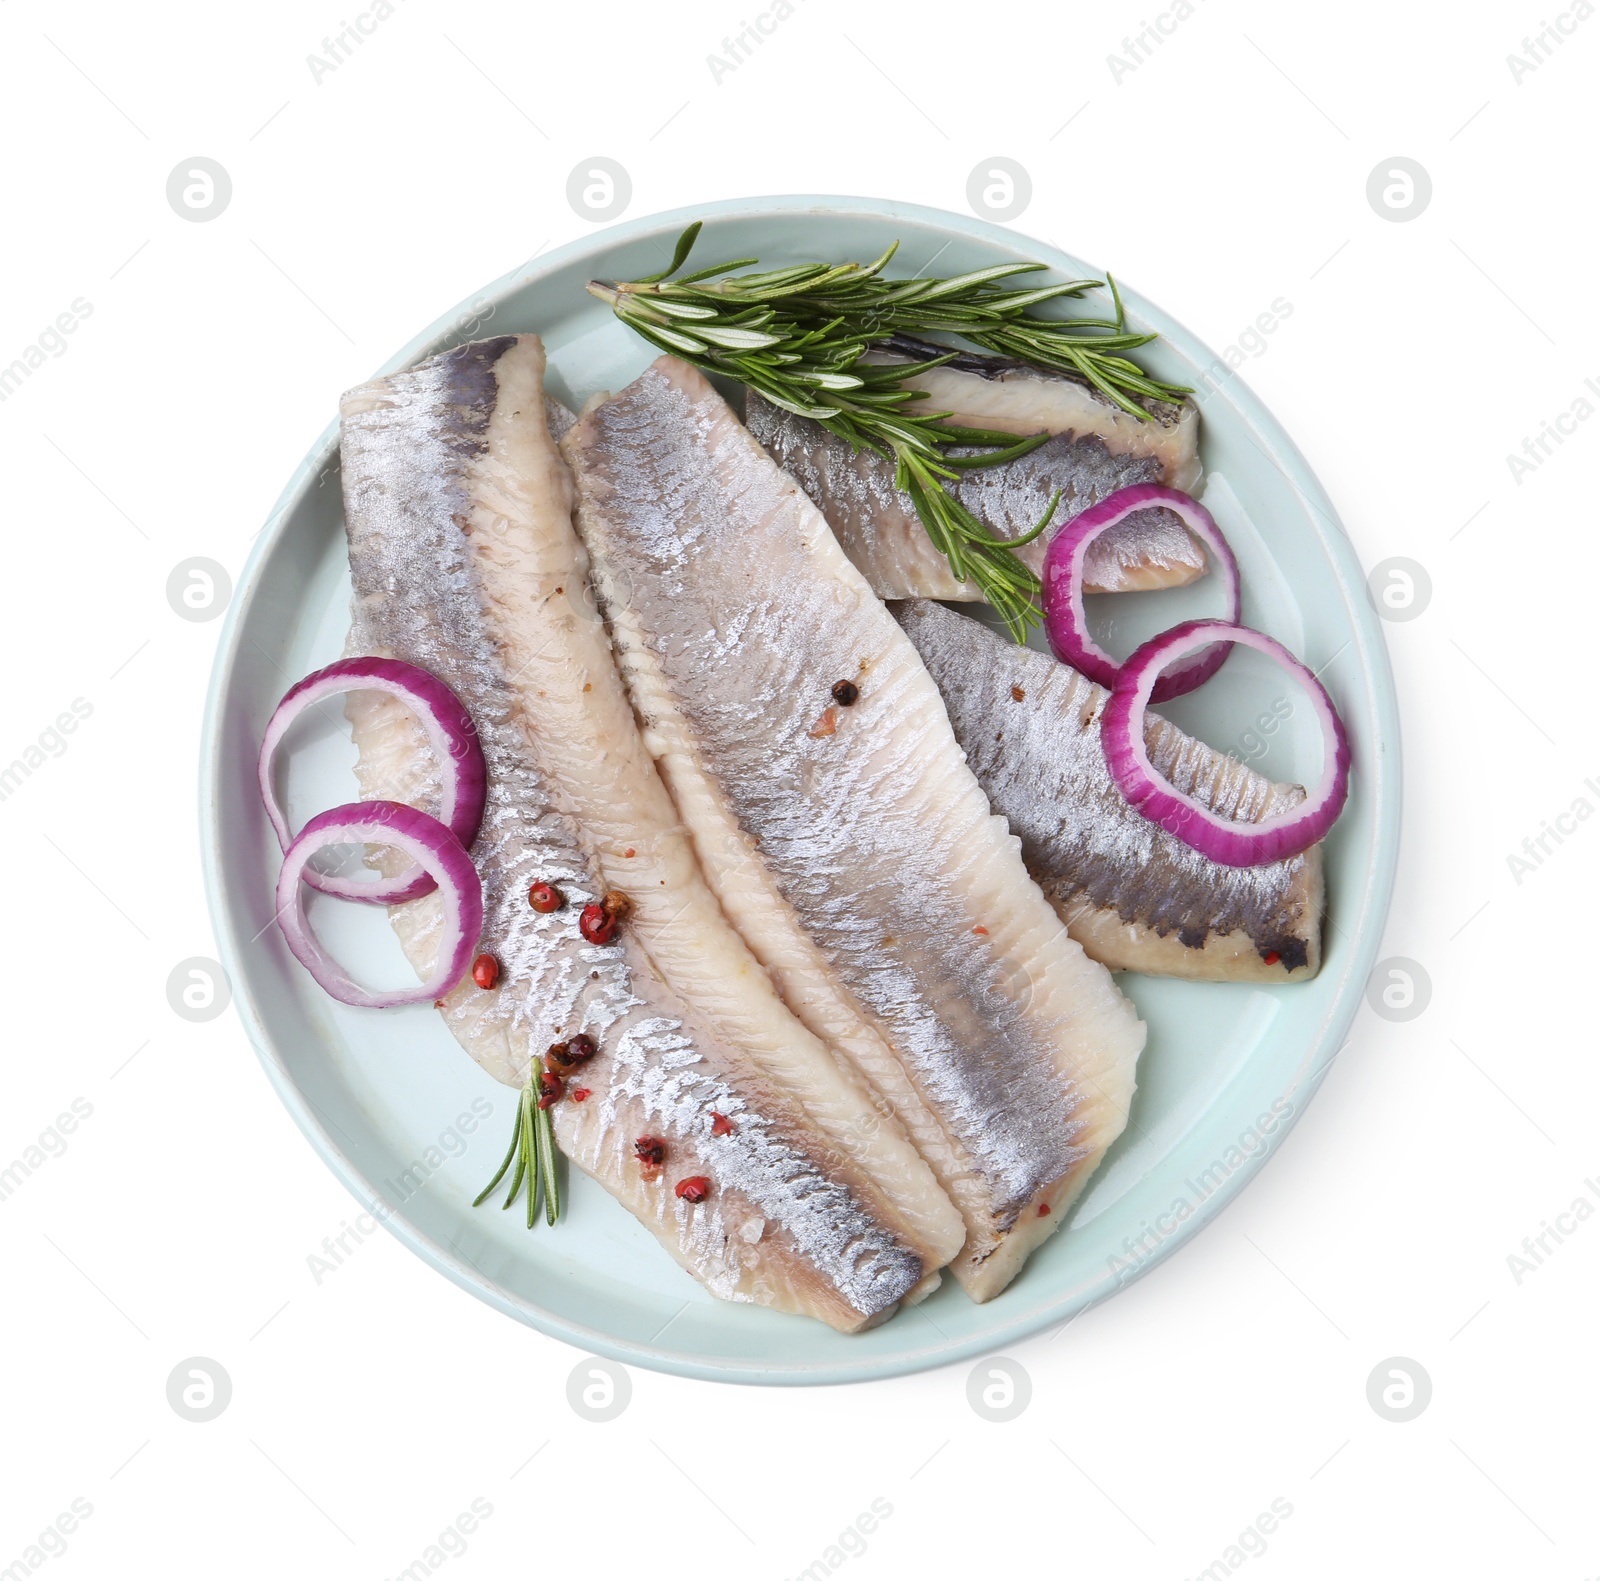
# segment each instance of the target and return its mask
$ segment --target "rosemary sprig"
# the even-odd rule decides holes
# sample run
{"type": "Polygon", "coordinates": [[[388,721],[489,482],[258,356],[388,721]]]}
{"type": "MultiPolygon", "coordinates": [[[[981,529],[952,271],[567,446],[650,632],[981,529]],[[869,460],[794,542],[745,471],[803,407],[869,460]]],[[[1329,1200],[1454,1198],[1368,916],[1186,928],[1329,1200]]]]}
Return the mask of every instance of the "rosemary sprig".
{"type": "Polygon", "coordinates": [[[548,1110],[539,1106],[538,1064],[529,1081],[521,1090],[513,1134],[505,1156],[494,1177],[474,1201],[473,1207],[481,1205],[498,1186],[515,1160],[516,1168],[502,1211],[511,1207],[526,1182],[526,1222],[529,1229],[533,1227],[542,1185],[547,1225],[554,1225],[560,1213],[561,1203],[553,1129],[548,1110]]]}
{"type": "Polygon", "coordinates": [[[1050,524],[1059,494],[1031,531],[1011,540],[997,538],[946,488],[965,470],[1002,464],[1039,446],[1048,438],[955,426],[950,413],[910,409],[927,394],[905,386],[909,377],[954,359],[956,352],[892,365],[862,361],[868,349],[902,335],[953,334],[999,354],[1084,380],[1141,420],[1149,417],[1140,400],[1180,401],[1186,390],[1150,377],[1126,355],[1157,337],[1128,331],[1119,292],[1110,277],[1115,319],[1044,319],[1030,311],[1053,298],[1077,298],[1102,282],[1081,279],[1020,290],[1000,283],[1046,266],[1028,262],[1000,265],[950,278],[884,279],[898,241],[871,265],[817,263],[735,275],[760,260],[738,259],[679,276],[702,226],[696,221],[679,236],[670,266],[659,274],[630,282],[590,282],[587,288],[646,340],[704,370],[736,379],[784,410],[815,420],[857,449],[868,449],[895,462],[897,484],[912,500],[930,538],[959,580],[972,580],[1020,642],[1041,618],[1038,576],[1011,552],[1036,538],[1050,524]],[[952,446],[979,447],[978,453],[952,454],[952,446]]]}

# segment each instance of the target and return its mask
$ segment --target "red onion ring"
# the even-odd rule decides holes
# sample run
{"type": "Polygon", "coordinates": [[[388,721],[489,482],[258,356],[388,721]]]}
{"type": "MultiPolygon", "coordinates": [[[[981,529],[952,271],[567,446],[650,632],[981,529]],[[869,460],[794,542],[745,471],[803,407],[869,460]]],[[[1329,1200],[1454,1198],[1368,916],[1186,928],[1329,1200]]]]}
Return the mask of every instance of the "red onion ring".
{"type": "MultiPolygon", "coordinates": [[[[1228,608],[1223,620],[1237,623],[1241,612],[1241,583],[1236,559],[1211,514],[1188,494],[1158,485],[1142,484],[1122,488],[1079,514],[1058,531],[1046,550],[1042,578],[1046,634],[1057,657],[1100,685],[1111,688],[1119,669],[1119,663],[1089,636],[1083,599],[1085,566],[1090,543],[1138,510],[1161,507],[1172,511],[1205,546],[1223,583],[1228,608]]],[[[1215,644],[1190,662],[1159,678],[1150,700],[1161,702],[1196,689],[1220,669],[1230,651],[1227,644],[1215,644]]]]}
{"type": "Polygon", "coordinates": [[[1348,796],[1351,755],[1348,736],[1329,695],[1313,673],[1275,640],[1248,627],[1215,619],[1183,622],[1137,648],[1115,676],[1101,722],[1102,744],[1110,774],[1132,807],[1178,839],[1216,862],[1235,867],[1258,866],[1300,853],[1322,839],[1341,812],[1348,796]],[[1221,816],[1178,790],[1151,765],[1145,745],[1145,713],[1164,665],[1218,639],[1251,647],[1275,661],[1305,687],[1322,727],[1326,749],[1321,779],[1303,803],[1258,823],[1241,823],[1221,816]]]}
{"type": "MultiPolygon", "coordinates": [[[[355,690],[379,690],[397,698],[419,719],[441,766],[443,785],[441,816],[463,847],[470,848],[481,824],[488,784],[484,758],[473,721],[453,692],[427,670],[403,661],[374,657],[353,657],[335,662],[300,681],[283,696],[267,726],[258,760],[258,777],[263,803],[281,846],[287,852],[294,837],[273,786],[273,764],[277,748],[296,718],[325,697],[355,690]]],[[[414,866],[394,878],[363,881],[307,869],[303,880],[323,893],[366,903],[397,904],[433,891],[434,881],[422,867],[414,866]]]]}
{"type": "Polygon", "coordinates": [[[392,801],[374,800],[343,805],[314,816],[288,847],[276,890],[277,918],[291,952],[326,992],[342,1003],[365,1008],[388,1008],[433,1001],[453,989],[471,967],[484,920],[481,879],[462,843],[448,827],[420,810],[392,801]],[[444,932],[435,973],[418,988],[376,991],[362,987],[324,950],[312,931],[305,913],[302,880],[310,882],[309,858],[329,845],[358,842],[386,845],[403,851],[431,876],[444,901],[444,932]]]}

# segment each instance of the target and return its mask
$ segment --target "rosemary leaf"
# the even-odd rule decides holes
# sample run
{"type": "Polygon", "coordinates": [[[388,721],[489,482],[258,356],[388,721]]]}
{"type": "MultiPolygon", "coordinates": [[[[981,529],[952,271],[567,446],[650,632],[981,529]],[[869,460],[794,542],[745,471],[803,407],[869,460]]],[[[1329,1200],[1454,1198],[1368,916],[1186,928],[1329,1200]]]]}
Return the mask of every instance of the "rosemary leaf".
{"type": "MultiPolygon", "coordinates": [[[[534,1113],[541,1173],[546,1210],[547,1224],[554,1225],[560,1212],[561,1200],[557,1171],[557,1152],[553,1131],[553,1123],[549,1110],[535,1107],[534,1113]]],[[[530,1228],[532,1220],[530,1205],[530,1228]]]]}
{"type": "Polygon", "coordinates": [[[474,1200],[473,1207],[480,1206],[496,1188],[507,1172],[517,1151],[520,1135],[520,1128],[513,1131],[511,1141],[501,1165],[492,1179],[474,1200]]]}
{"type": "Polygon", "coordinates": [[[539,1109],[539,1065],[535,1062],[528,1082],[521,1088],[511,1142],[495,1176],[473,1202],[474,1208],[482,1204],[497,1188],[515,1159],[515,1172],[501,1211],[509,1208],[525,1190],[527,1228],[533,1228],[542,1184],[547,1223],[554,1226],[560,1213],[560,1195],[553,1128],[547,1111],[539,1109]]]}
{"type": "Polygon", "coordinates": [[[535,1078],[524,1091],[520,1117],[524,1156],[526,1160],[528,1177],[526,1227],[532,1230],[535,1220],[541,1172],[534,1116],[537,1112],[538,1083],[535,1078]]]}

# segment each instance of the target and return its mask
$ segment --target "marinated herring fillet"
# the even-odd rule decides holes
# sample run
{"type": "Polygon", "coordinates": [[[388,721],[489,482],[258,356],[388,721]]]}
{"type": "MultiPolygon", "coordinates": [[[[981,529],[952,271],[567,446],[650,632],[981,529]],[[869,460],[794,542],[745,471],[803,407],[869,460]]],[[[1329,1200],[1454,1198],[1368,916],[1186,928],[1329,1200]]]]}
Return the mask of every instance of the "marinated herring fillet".
{"type": "MultiPolygon", "coordinates": [[[[1060,489],[1056,527],[1118,489],[1137,483],[1159,483],[1193,493],[1200,483],[1196,409],[1152,403],[1150,420],[1142,421],[1075,381],[1001,365],[987,376],[943,367],[908,378],[907,386],[928,391],[927,410],[951,410],[953,423],[1023,434],[1046,432],[1053,437],[1036,450],[1011,462],[965,472],[949,489],[997,537],[1014,538],[1029,533],[1060,489]]],[[[909,496],[894,487],[894,462],[871,451],[859,451],[818,423],[777,407],[752,389],[746,397],[745,422],[777,462],[792,474],[828,519],[851,559],[883,598],[931,597],[964,602],[982,598],[974,584],[956,580],[945,557],[933,546],[909,496]]],[[[1205,554],[1175,515],[1156,509],[1138,512],[1091,546],[1084,581],[1089,592],[1137,591],[1183,585],[1205,574],[1205,554]]],[[[1054,529],[1016,552],[1037,574],[1054,529]]],[[[994,359],[962,357],[962,366],[990,364],[994,359]]],[[[977,453],[970,447],[956,447],[959,456],[977,453]]]]}
{"type": "MultiPolygon", "coordinates": [[[[1112,968],[1200,980],[1276,983],[1313,977],[1320,967],[1323,864],[1320,844],[1295,857],[1253,868],[1226,867],[1193,849],[1132,809],[1109,775],[1098,725],[1108,692],[1045,653],[1017,646],[974,619],[924,600],[890,606],[939,685],[957,738],[992,805],[1019,838],[1029,870],[1087,953],[1112,968]]],[[[1305,799],[1301,787],[1278,785],[1150,712],[1144,734],[1152,765],[1182,791],[1231,818],[1255,822],[1305,799]]]]}
{"type": "MultiPolygon", "coordinates": [[[[931,1262],[899,1228],[904,1215],[767,1067],[761,1037],[783,1037],[789,1058],[818,1066],[817,1087],[845,1104],[836,1061],[780,1007],[730,929],[702,940],[704,979],[721,972],[733,986],[705,1004],[672,980],[652,950],[661,901],[638,894],[634,924],[605,946],[587,944],[576,929],[577,910],[612,886],[611,865],[632,848],[630,890],[684,888],[679,903],[697,906],[669,802],[632,729],[609,743],[604,763],[612,820],[596,833],[583,819],[585,762],[594,741],[560,739],[560,731],[612,728],[621,686],[574,570],[569,477],[549,435],[542,396],[543,352],[536,336],[507,336],[467,346],[349,392],[343,400],[342,462],[354,601],[353,647],[423,665],[454,690],[476,722],[488,766],[488,804],[473,855],[484,884],[485,922],[480,946],[501,961],[501,986],[486,993],[468,979],[443,1001],[444,1019],[469,1054],[501,1081],[521,1084],[549,1043],[586,1031],[600,1047],[573,1080],[591,1091],[585,1103],[566,1097],[550,1110],[563,1152],[628,1207],[714,1295],[815,1316],[847,1331],[881,1320],[926,1284],[931,1262]],[[568,905],[548,914],[529,906],[528,889],[538,879],[558,886],[568,905]],[[642,1136],[663,1142],[667,1158],[659,1173],[642,1169],[633,1145],[642,1136]],[[696,1205],[675,1196],[674,1182],[698,1174],[713,1181],[711,1196],[696,1205]],[[727,1134],[712,1135],[716,1114],[734,1122],[727,1134]],[[750,1016],[741,1038],[728,1029],[742,1011],[750,1016]]],[[[358,692],[352,710],[364,793],[429,803],[428,749],[413,721],[393,704],[358,692]]],[[[403,946],[415,962],[430,961],[441,923],[437,894],[391,910],[403,946]]],[[[885,1130],[870,1102],[857,1117],[876,1136],[885,1130]]]]}
{"type": "Polygon", "coordinates": [[[550,469],[551,487],[529,535],[500,558],[535,611],[537,658],[524,673],[537,698],[530,715],[537,746],[562,804],[574,815],[597,854],[605,881],[632,902],[625,926],[637,936],[665,981],[802,1109],[833,1147],[828,1164],[863,1200],[875,1201],[885,1221],[925,1259],[930,1275],[956,1255],[964,1234],[958,1213],[904,1133],[863,1078],[796,1019],[707,886],[688,836],[640,733],[588,582],[588,558],[573,528],[571,478],[550,435],[540,430],[528,464],[550,469]]]}
{"type": "Polygon", "coordinates": [[[587,411],[562,444],[578,481],[578,527],[595,561],[596,583],[644,733],[724,908],[804,1019],[814,1010],[785,973],[811,949],[895,1055],[900,1091],[884,1090],[892,1103],[912,1089],[917,1109],[901,1115],[914,1138],[934,1124],[941,1134],[925,1154],[966,1219],[967,1241],[951,1269],[976,1300],[997,1295],[1061,1218],[1126,1120],[1144,1028],[1107,973],[1076,947],[1023,868],[1016,847],[964,764],[928,671],[804,494],[768,457],[700,373],[666,356],[625,390],[587,411]],[[860,692],[852,707],[831,699],[830,688],[844,679],[860,692]]]}
{"type": "MultiPolygon", "coordinates": [[[[928,408],[959,412],[965,421],[1014,433],[1071,433],[1102,438],[1112,455],[1152,455],[1163,469],[1165,485],[1193,494],[1203,478],[1198,445],[1199,413],[1194,403],[1145,402],[1146,419],[1131,414],[1084,381],[997,357],[962,352],[952,363],[911,376],[907,384],[928,393],[928,408]]],[[[926,345],[926,350],[939,354],[947,348],[926,345]]]]}

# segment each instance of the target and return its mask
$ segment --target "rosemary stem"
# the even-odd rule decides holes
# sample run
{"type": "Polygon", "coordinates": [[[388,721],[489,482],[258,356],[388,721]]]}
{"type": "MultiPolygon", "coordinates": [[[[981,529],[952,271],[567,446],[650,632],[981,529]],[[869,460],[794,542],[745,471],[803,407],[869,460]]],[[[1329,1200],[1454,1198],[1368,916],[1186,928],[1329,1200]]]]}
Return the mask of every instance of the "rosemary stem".
{"type": "Polygon", "coordinates": [[[742,259],[680,275],[701,228],[697,221],[679,236],[667,270],[637,281],[589,282],[587,289],[648,343],[707,372],[735,379],[787,412],[819,423],[857,450],[869,450],[894,462],[897,485],[907,493],[933,544],[959,581],[973,581],[1020,642],[1041,619],[1039,578],[1013,552],[1046,531],[1060,498],[1030,532],[1011,540],[997,538],[956,497],[951,487],[962,472],[1009,462],[1046,442],[1048,435],[1016,436],[946,422],[951,413],[917,409],[926,394],[908,383],[913,376],[968,355],[919,338],[928,334],[954,335],[994,353],[1084,382],[1139,420],[1149,420],[1148,401],[1179,401],[1190,392],[1147,373],[1126,355],[1156,338],[1127,328],[1120,292],[1108,275],[1115,318],[1042,318],[1032,310],[1048,301],[1081,297],[1104,282],[1088,279],[1020,288],[1008,282],[1046,267],[1029,261],[1002,264],[945,279],[884,279],[897,243],[868,265],[813,263],[743,274],[733,273],[759,261],[742,259]],[[912,359],[901,363],[864,360],[879,345],[912,359]],[[982,447],[981,453],[952,454],[953,447],[982,447]]]}

